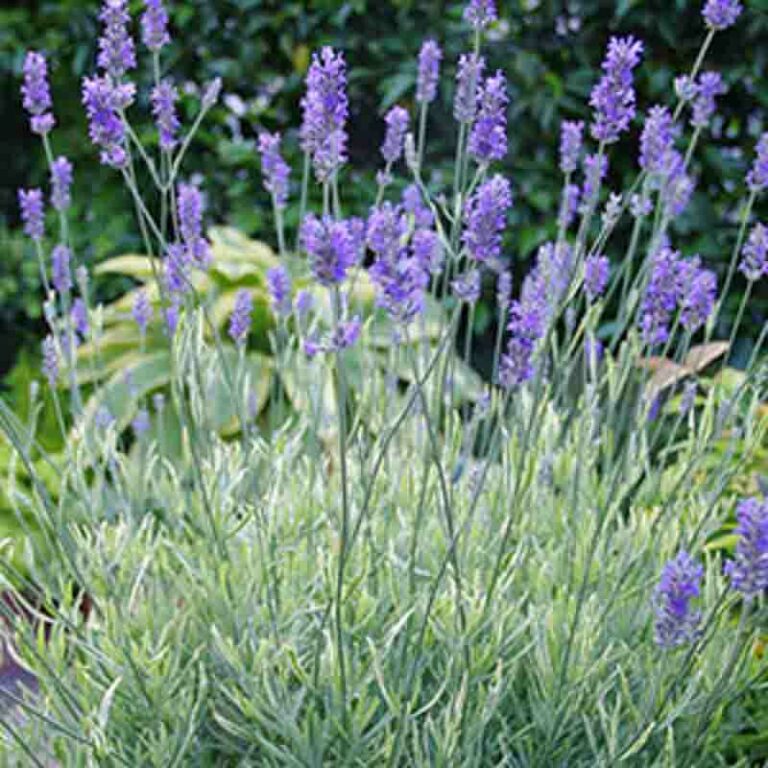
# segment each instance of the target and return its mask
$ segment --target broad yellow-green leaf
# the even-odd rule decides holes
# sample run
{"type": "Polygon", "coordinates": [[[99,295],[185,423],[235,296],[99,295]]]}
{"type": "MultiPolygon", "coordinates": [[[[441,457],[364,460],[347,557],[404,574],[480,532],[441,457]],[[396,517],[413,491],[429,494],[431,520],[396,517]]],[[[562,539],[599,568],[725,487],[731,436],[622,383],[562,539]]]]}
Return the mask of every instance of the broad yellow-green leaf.
{"type": "Polygon", "coordinates": [[[94,271],[96,275],[107,274],[121,274],[145,282],[153,279],[154,275],[152,267],[153,262],[159,274],[161,269],[161,262],[156,258],[151,258],[146,255],[132,254],[126,254],[108,259],[96,265],[94,271]]]}

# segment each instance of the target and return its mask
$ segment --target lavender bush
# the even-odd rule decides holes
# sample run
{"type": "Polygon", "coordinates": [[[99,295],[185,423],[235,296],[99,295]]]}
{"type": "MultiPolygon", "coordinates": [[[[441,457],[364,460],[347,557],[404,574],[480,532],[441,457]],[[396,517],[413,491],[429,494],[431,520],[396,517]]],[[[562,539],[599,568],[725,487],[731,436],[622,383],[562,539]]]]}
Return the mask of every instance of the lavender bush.
{"type": "Polygon", "coordinates": [[[46,195],[39,189],[21,191],[19,201],[46,288],[43,370],[66,445],[63,455],[49,456],[35,440],[35,411],[26,423],[2,404],[0,424],[31,484],[28,492],[9,471],[7,491],[22,520],[34,519],[39,537],[0,545],[23,553],[25,572],[4,557],[0,577],[12,596],[2,607],[15,657],[36,676],[38,691],[4,691],[2,758],[9,764],[202,765],[717,765],[750,760],[737,738],[757,725],[737,715],[764,692],[766,668],[758,637],[765,614],[768,503],[754,486],[734,496],[731,478],[763,455],[766,436],[764,329],[746,370],[736,377],[698,375],[729,346],[711,336],[737,268],[753,283],[766,277],[765,227],[752,214],[768,180],[765,137],[758,145],[723,291],[701,257],[676,251],[668,227],[686,206],[694,183],[689,164],[720,91],[717,75],[701,71],[711,39],[737,22],[740,4],[709,0],[702,10],[706,33],[700,55],[669,105],[647,106],[633,187],[609,189],[611,148],[640,118],[632,81],[645,50],[634,37],[613,37],[591,98],[592,122],[564,124],[559,163],[564,175],[557,239],[543,246],[521,286],[512,286],[502,240],[516,185],[492,167],[507,152],[505,74],[486,71],[482,50],[497,15],[493,0],[466,4],[472,45],[458,63],[454,105],[457,140],[454,176],[442,185],[427,180],[429,113],[444,62],[437,41],[426,41],[419,57],[415,115],[401,105],[388,112],[377,196],[365,220],[345,215],[343,191],[349,119],[344,53],[326,47],[312,57],[300,132],[306,160],[295,189],[276,134],[259,141],[265,185],[273,200],[278,256],[246,246],[228,260],[204,228],[205,194],[182,176],[184,154],[221,87],[208,84],[193,125],[183,127],[175,112],[175,85],[163,71],[162,50],[171,38],[162,1],[146,0],[140,30],[156,82],[149,99],[158,139],[147,147],[131,121],[138,95],[130,76],[141,60],[125,0],[105,0],[96,72],[82,84],[91,137],[104,165],[125,179],[147,253],[120,262],[141,278],[137,291],[112,307],[92,306],[88,278],[68,240],[67,213],[72,166],[53,152],[55,115],[42,56],[29,54],[23,99],[51,166],[50,202],[59,222],[53,239],[46,228],[46,195]],[[459,336],[462,317],[472,317],[483,282],[495,282],[501,321],[491,380],[476,398],[461,396],[472,335],[459,336]],[[271,313],[270,356],[282,383],[273,388],[252,365],[256,307],[271,313]],[[736,507],[733,554],[727,557],[707,543],[736,507]],[[297,244],[287,242],[282,213],[296,205],[301,225],[297,244]],[[270,424],[256,422],[254,397],[269,400],[270,424]],[[55,495],[38,471],[41,461],[57,476],[55,495]],[[179,441],[172,451],[165,438],[173,412],[179,441]],[[221,436],[221,405],[236,428],[221,436]],[[311,184],[319,186],[321,206],[311,211],[311,184]],[[286,409],[286,391],[308,407],[286,409]],[[616,234],[625,219],[632,225],[626,243],[616,234]]]}

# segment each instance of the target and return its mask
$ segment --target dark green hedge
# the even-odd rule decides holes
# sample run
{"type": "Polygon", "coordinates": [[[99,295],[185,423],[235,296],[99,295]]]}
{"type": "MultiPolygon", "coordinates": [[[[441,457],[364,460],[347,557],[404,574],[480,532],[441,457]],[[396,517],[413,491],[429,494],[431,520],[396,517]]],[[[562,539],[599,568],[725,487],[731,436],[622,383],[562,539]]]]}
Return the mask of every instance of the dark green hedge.
{"type": "MultiPolygon", "coordinates": [[[[268,206],[261,190],[254,141],[260,127],[284,131],[295,169],[300,167],[295,131],[303,76],[311,50],[327,42],[347,51],[352,109],[351,143],[354,177],[345,186],[347,206],[361,208],[369,196],[382,128],[379,117],[392,102],[411,99],[415,70],[414,59],[424,34],[435,35],[445,47],[450,70],[466,41],[460,21],[462,3],[419,0],[372,0],[292,2],[269,0],[188,0],[170,3],[176,43],[165,62],[181,82],[199,82],[219,74],[225,82],[225,99],[203,131],[186,168],[204,177],[214,217],[231,221],[259,237],[270,238],[268,206]]],[[[551,235],[560,181],[555,161],[559,120],[587,116],[586,102],[609,34],[631,32],[646,40],[646,58],[638,83],[640,107],[669,97],[671,79],[689,66],[703,37],[699,0],[577,0],[505,0],[489,51],[490,65],[507,71],[512,91],[508,172],[515,185],[517,201],[507,248],[520,273],[535,246],[551,235]]],[[[93,67],[98,0],[18,1],[0,12],[0,55],[4,105],[0,157],[7,183],[1,192],[7,227],[15,227],[15,187],[43,180],[39,147],[27,131],[17,93],[23,53],[27,47],[43,48],[54,62],[53,87],[60,127],[54,137],[57,150],[66,151],[76,162],[80,190],[76,232],[80,250],[94,258],[134,246],[127,201],[117,179],[98,167],[85,138],[85,124],[79,102],[79,79],[93,67]]],[[[722,268],[734,238],[734,209],[742,190],[739,185],[758,133],[768,128],[768,0],[746,0],[747,10],[736,28],[718,36],[707,65],[722,70],[730,87],[713,132],[707,137],[696,164],[701,183],[692,207],[676,225],[678,243],[722,268]]],[[[23,297],[35,287],[34,271],[20,269],[21,247],[0,265],[0,301],[5,322],[35,314],[35,302],[23,297]]],[[[454,135],[450,112],[450,89],[445,86],[431,126],[430,163],[443,168],[452,154],[454,135]]],[[[616,188],[634,169],[638,128],[613,151],[610,184],[616,188]]],[[[765,287],[749,308],[749,330],[766,321],[765,287]]],[[[768,208],[764,199],[756,211],[764,218],[768,208]]]]}

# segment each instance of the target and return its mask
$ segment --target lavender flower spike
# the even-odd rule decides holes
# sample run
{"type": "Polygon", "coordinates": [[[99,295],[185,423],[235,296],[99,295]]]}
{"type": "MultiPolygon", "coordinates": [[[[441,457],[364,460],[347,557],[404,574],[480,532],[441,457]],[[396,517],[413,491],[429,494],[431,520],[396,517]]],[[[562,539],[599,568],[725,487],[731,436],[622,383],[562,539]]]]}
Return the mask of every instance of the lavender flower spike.
{"type": "Polygon", "coordinates": [[[128,156],[125,148],[126,130],[120,113],[132,103],[135,96],[135,87],[132,83],[117,84],[109,77],[84,78],[82,92],[82,97],[89,123],[89,133],[91,141],[101,149],[101,162],[106,165],[119,168],[127,164],[128,156]]]}
{"type": "Polygon", "coordinates": [[[502,160],[507,152],[507,137],[506,133],[507,123],[506,109],[508,102],[508,97],[506,91],[506,79],[500,70],[495,75],[487,79],[479,92],[479,112],[476,120],[473,125],[468,144],[468,152],[480,163],[487,163],[494,160],[502,160]]]}
{"type": "Polygon", "coordinates": [[[272,308],[275,314],[279,317],[287,317],[292,312],[291,287],[291,280],[287,269],[282,264],[269,269],[266,274],[267,286],[272,308]]]}
{"type": "Polygon", "coordinates": [[[716,97],[725,94],[727,89],[721,75],[717,72],[705,72],[700,75],[699,80],[696,86],[697,94],[693,102],[693,115],[690,123],[695,127],[703,128],[708,125],[716,110],[716,97]]]}
{"type": "Polygon", "coordinates": [[[438,44],[433,40],[426,40],[422,45],[418,59],[418,72],[416,94],[416,101],[421,104],[428,104],[434,101],[437,95],[440,65],[443,54],[438,44]]]}
{"type": "Polygon", "coordinates": [[[44,340],[42,346],[42,371],[50,386],[54,387],[59,376],[59,359],[57,347],[55,340],[50,334],[44,340]]]}
{"type": "Polygon", "coordinates": [[[168,32],[168,14],[163,4],[163,0],[144,0],[145,10],[141,18],[142,40],[145,46],[150,50],[154,52],[159,51],[161,48],[170,43],[170,36],[168,32]]]}
{"type": "Polygon", "coordinates": [[[610,38],[607,54],[602,66],[604,75],[592,91],[590,102],[595,111],[591,132],[596,140],[608,144],[616,142],[621,134],[627,130],[635,114],[635,94],[633,86],[633,71],[639,63],[643,50],[643,43],[630,36],[625,38],[610,38]]]}
{"type": "Polygon", "coordinates": [[[178,189],[178,207],[179,229],[181,237],[186,248],[186,256],[188,260],[200,267],[206,266],[210,260],[211,256],[209,243],[203,236],[202,221],[204,206],[202,194],[196,185],[181,183],[178,189]]]}
{"type": "Polygon", "coordinates": [[[768,499],[749,498],[740,502],[737,508],[737,523],[736,532],[739,536],[734,559],[726,564],[725,571],[730,578],[732,587],[748,599],[755,598],[768,589],[768,499]]]}
{"type": "Polygon", "coordinates": [[[494,265],[501,256],[502,234],[506,224],[506,216],[512,205],[512,196],[509,181],[502,176],[497,174],[480,186],[467,203],[464,215],[465,227],[462,239],[471,257],[478,262],[494,265]]]}
{"type": "Polygon", "coordinates": [[[73,303],[70,315],[74,330],[79,334],[81,338],[85,338],[88,334],[89,330],[89,322],[87,306],[82,298],[77,298],[73,303]]]}
{"type": "Polygon", "coordinates": [[[640,167],[651,175],[665,177],[669,174],[674,142],[679,131],[674,122],[671,114],[666,106],[656,105],[650,108],[641,134],[639,163],[640,167]]]}
{"type": "Polygon", "coordinates": [[[583,139],[584,123],[580,121],[564,121],[561,125],[560,152],[560,167],[563,173],[569,174],[574,172],[578,168],[582,149],[583,139]]]}
{"type": "Polygon", "coordinates": [[[42,239],[44,235],[44,212],[43,195],[40,189],[35,188],[27,190],[20,189],[18,192],[18,197],[24,233],[32,239],[38,241],[42,239]]]}
{"type": "Polygon", "coordinates": [[[407,111],[403,108],[399,106],[395,106],[385,115],[386,131],[385,139],[381,148],[381,153],[385,161],[389,164],[396,162],[402,155],[404,146],[405,136],[408,130],[409,124],[409,116],[407,111]]]}
{"type": "Polygon", "coordinates": [[[768,188],[768,131],[761,136],[756,147],[756,157],[752,167],[747,175],[747,182],[748,186],[752,192],[757,193],[762,191],[768,188]]]}
{"type": "Polygon", "coordinates": [[[478,30],[484,29],[489,25],[498,19],[495,0],[470,0],[467,5],[464,11],[463,16],[464,21],[478,30]]]}
{"type": "Polygon", "coordinates": [[[717,282],[715,272],[700,267],[700,261],[697,257],[681,264],[678,269],[680,285],[680,295],[678,300],[680,307],[680,320],[683,327],[692,333],[704,325],[714,309],[717,290],[717,282]]]}
{"type": "Polygon", "coordinates": [[[661,648],[671,648],[691,643],[698,635],[701,613],[692,608],[691,601],[700,595],[700,583],[703,576],[703,568],[686,552],[682,551],[666,564],[654,594],[655,614],[655,641],[661,648]]]}
{"type": "Polygon", "coordinates": [[[99,42],[98,64],[106,73],[115,78],[120,78],[130,70],[136,68],[136,60],[134,43],[128,30],[130,22],[130,15],[127,8],[127,0],[105,0],[99,17],[103,25],[103,32],[99,42]]]}
{"type": "Polygon", "coordinates": [[[29,113],[32,132],[42,135],[47,133],[54,127],[55,121],[53,115],[50,111],[52,107],[52,101],[48,79],[47,63],[44,55],[30,50],[26,55],[23,68],[24,82],[21,89],[24,109],[29,113]]]}
{"type": "Polygon", "coordinates": [[[70,190],[73,180],[73,168],[72,164],[66,157],[60,156],[51,163],[51,203],[54,208],[59,211],[65,211],[69,206],[71,201],[70,190]]]}
{"type": "Polygon", "coordinates": [[[454,101],[454,117],[460,123],[471,123],[474,119],[477,111],[478,89],[485,66],[485,58],[473,53],[460,56],[457,77],[457,83],[454,101]]]}
{"type": "Polygon", "coordinates": [[[723,30],[735,24],[743,9],[742,5],[736,0],[707,0],[703,9],[702,14],[708,27],[714,30],[723,30]]]}
{"type": "Polygon", "coordinates": [[[643,339],[646,344],[652,345],[665,343],[669,336],[669,323],[677,303],[679,294],[678,275],[680,254],[667,247],[663,247],[652,257],[650,278],[640,308],[640,323],[643,339]]]}
{"type": "Polygon", "coordinates": [[[606,256],[590,256],[585,259],[584,264],[584,286],[585,292],[589,301],[593,301],[602,295],[607,287],[610,270],[610,263],[606,256]]]}
{"type": "Polygon", "coordinates": [[[276,207],[281,210],[285,208],[288,198],[290,169],[280,153],[281,138],[279,134],[270,134],[265,132],[260,134],[258,147],[261,158],[264,187],[272,195],[276,207]]]}
{"type": "Polygon", "coordinates": [[[69,249],[63,245],[57,245],[53,250],[51,254],[52,272],[52,283],[56,291],[60,294],[68,293],[72,287],[72,281],[70,264],[71,260],[71,254],[69,249]]]}
{"type": "Polygon", "coordinates": [[[323,285],[330,286],[341,283],[345,278],[348,271],[357,261],[358,246],[347,222],[335,220],[327,216],[321,219],[309,213],[302,224],[300,236],[302,246],[309,256],[312,271],[316,280],[323,285]]]}
{"type": "Polygon", "coordinates": [[[248,289],[241,289],[236,293],[234,308],[230,319],[229,334],[238,346],[242,347],[246,344],[251,325],[251,315],[253,307],[253,299],[251,293],[248,289]]]}
{"type": "Polygon", "coordinates": [[[768,276],[768,227],[761,223],[757,223],[753,228],[742,251],[742,258],[739,268],[749,282],[755,282],[762,277],[768,276]]]}
{"type": "Polygon", "coordinates": [[[141,290],[136,294],[132,309],[132,316],[139,330],[142,337],[146,336],[147,329],[152,318],[153,311],[146,290],[141,290]]]}
{"type": "Polygon", "coordinates": [[[151,94],[152,112],[159,132],[159,145],[162,151],[172,151],[178,143],[177,135],[180,128],[180,123],[177,116],[175,105],[179,98],[177,90],[170,79],[165,79],[152,89],[151,94]]]}

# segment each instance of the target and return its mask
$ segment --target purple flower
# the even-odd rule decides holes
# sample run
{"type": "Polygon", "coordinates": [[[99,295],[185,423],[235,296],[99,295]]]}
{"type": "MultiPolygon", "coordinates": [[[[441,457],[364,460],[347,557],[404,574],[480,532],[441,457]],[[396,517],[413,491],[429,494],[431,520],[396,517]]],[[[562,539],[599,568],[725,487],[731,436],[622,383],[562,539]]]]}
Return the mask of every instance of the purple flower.
{"type": "Polygon", "coordinates": [[[99,17],[103,25],[103,31],[99,43],[98,65],[109,75],[115,78],[120,78],[128,71],[136,67],[136,60],[134,44],[129,32],[130,17],[127,7],[127,0],[105,0],[99,17]]]}
{"type": "Polygon", "coordinates": [[[748,599],[755,598],[768,589],[768,499],[749,498],[739,502],[737,509],[737,523],[736,532],[739,536],[734,559],[726,564],[725,573],[729,576],[732,587],[748,599]]]}
{"type": "Polygon", "coordinates": [[[292,289],[290,276],[286,268],[282,264],[267,270],[266,277],[268,291],[270,298],[272,307],[275,314],[281,317],[287,317],[291,312],[292,307],[291,298],[291,293],[292,289]]]}
{"type": "Polygon", "coordinates": [[[314,304],[314,300],[312,294],[306,290],[301,290],[297,292],[294,304],[294,307],[296,314],[301,321],[310,313],[314,304]]]}
{"type": "Polygon", "coordinates": [[[564,121],[561,125],[560,150],[560,167],[563,173],[569,174],[574,172],[578,167],[581,155],[583,140],[584,123],[580,121],[564,121]]]}
{"type": "Polygon", "coordinates": [[[683,156],[675,150],[668,152],[666,172],[666,182],[662,188],[662,199],[668,216],[673,217],[680,216],[688,206],[696,184],[694,179],[685,172],[685,164],[683,156]]]}
{"type": "Polygon", "coordinates": [[[171,80],[165,79],[152,89],[151,94],[152,111],[159,133],[159,147],[165,151],[171,151],[178,144],[177,135],[180,125],[176,112],[176,103],[179,97],[178,92],[171,80]]]}
{"type": "Polygon", "coordinates": [[[253,298],[251,292],[247,289],[241,289],[236,292],[234,307],[230,318],[229,333],[230,337],[234,340],[237,345],[242,347],[246,344],[251,325],[251,316],[253,308],[253,298]]]}
{"type": "Polygon", "coordinates": [[[501,385],[507,388],[519,387],[532,378],[535,372],[534,357],[537,345],[544,331],[545,319],[541,302],[521,299],[512,302],[509,311],[508,329],[510,336],[505,353],[500,362],[499,376],[501,385]]]}
{"type": "Polygon", "coordinates": [[[478,30],[484,29],[493,22],[497,21],[498,17],[495,4],[495,0],[470,0],[465,8],[463,16],[464,21],[478,30]]]}
{"type": "Polygon", "coordinates": [[[437,233],[430,229],[421,228],[415,231],[411,239],[411,251],[414,258],[421,266],[426,271],[432,274],[437,274],[441,269],[444,259],[444,253],[442,244],[437,233]]]}
{"type": "Polygon", "coordinates": [[[502,241],[502,234],[506,225],[506,216],[512,205],[512,196],[509,181],[504,177],[498,174],[482,184],[467,202],[464,213],[465,230],[462,236],[462,240],[470,255],[476,261],[492,265],[497,261],[501,253],[502,241]]]}
{"type": "Polygon", "coordinates": [[[748,281],[755,282],[764,276],[768,275],[768,229],[763,223],[757,223],[753,228],[742,251],[742,258],[739,268],[748,281]]]}
{"type": "Polygon", "coordinates": [[[608,171],[608,157],[596,154],[585,156],[584,163],[584,181],[582,193],[582,200],[585,205],[592,203],[599,190],[601,182],[605,179],[608,171]]]}
{"type": "Polygon", "coordinates": [[[333,338],[332,345],[333,351],[339,351],[353,346],[357,341],[360,335],[362,328],[362,322],[360,316],[354,316],[351,320],[340,322],[333,338]]]}
{"type": "Polygon", "coordinates": [[[136,436],[139,437],[147,433],[151,427],[151,422],[149,414],[147,410],[141,407],[137,412],[131,423],[132,428],[136,436]]]}
{"type": "Polygon", "coordinates": [[[683,262],[678,266],[680,321],[683,327],[692,333],[704,325],[711,314],[716,300],[717,282],[714,272],[700,267],[700,258],[696,257],[688,261],[683,262]]]}
{"type": "Polygon", "coordinates": [[[30,50],[26,55],[23,68],[24,80],[21,90],[24,108],[29,114],[31,118],[30,124],[33,132],[42,135],[47,133],[55,126],[55,119],[50,111],[52,107],[52,101],[48,79],[47,63],[44,55],[30,50]]]}
{"type": "Polygon", "coordinates": [[[497,280],[497,303],[500,310],[505,311],[509,306],[511,300],[512,288],[512,275],[508,270],[504,270],[499,273],[497,280]]]}
{"type": "Polygon", "coordinates": [[[70,190],[73,179],[73,167],[70,161],[66,157],[60,156],[51,163],[51,203],[54,208],[59,211],[65,211],[69,206],[71,201],[70,194],[70,190]]]}
{"type": "Polygon", "coordinates": [[[59,376],[59,360],[57,346],[53,336],[47,335],[42,344],[42,373],[48,381],[50,386],[54,387],[59,376]]]}
{"type": "Polygon", "coordinates": [[[443,54],[437,42],[433,40],[425,40],[421,47],[418,59],[418,72],[416,94],[416,100],[421,104],[428,104],[436,99],[440,66],[443,54]]]}
{"type": "Polygon", "coordinates": [[[319,54],[314,54],[306,81],[306,93],[302,101],[303,120],[300,135],[303,150],[311,156],[317,179],[322,182],[328,181],[346,160],[347,135],[345,126],[348,115],[348,101],[346,93],[346,66],[343,55],[325,46],[319,54]]]}
{"type": "Polygon", "coordinates": [[[704,570],[686,551],[681,551],[677,556],[666,564],[654,593],[655,623],[655,641],[661,648],[671,648],[687,644],[695,640],[698,634],[701,614],[692,607],[691,601],[700,595],[700,585],[704,570]]]}
{"type": "Polygon", "coordinates": [[[640,309],[640,325],[643,339],[646,344],[653,345],[665,343],[669,337],[669,323],[677,304],[679,292],[679,281],[678,276],[680,253],[665,246],[658,250],[651,260],[651,271],[640,309]]]}
{"type": "Polygon", "coordinates": [[[144,0],[145,10],[141,18],[142,40],[145,46],[152,51],[159,51],[161,48],[170,43],[170,36],[168,32],[168,23],[169,19],[168,14],[163,4],[162,0],[144,0]]]}
{"type": "Polygon", "coordinates": [[[755,193],[765,190],[768,186],[768,131],[761,136],[756,147],[756,157],[752,167],[748,173],[746,180],[751,191],[755,193]]]}
{"type": "Polygon", "coordinates": [[[262,172],[265,188],[273,197],[274,203],[279,210],[284,209],[288,198],[290,169],[280,153],[281,138],[279,133],[272,134],[264,132],[259,135],[259,152],[261,156],[262,172]]]}
{"type": "Polygon", "coordinates": [[[89,123],[89,133],[91,141],[101,149],[101,162],[106,165],[119,168],[127,163],[128,156],[125,148],[126,130],[120,113],[132,103],[135,95],[135,87],[132,83],[117,84],[109,77],[84,78],[82,96],[89,123]]]}
{"type": "Polygon", "coordinates": [[[697,383],[693,379],[685,383],[680,402],[680,413],[684,416],[690,413],[694,406],[697,392],[697,383]]]}
{"type": "Polygon", "coordinates": [[[82,298],[78,298],[74,300],[70,314],[72,325],[75,331],[79,334],[81,338],[85,338],[88,334],[89,330],[89,322],[87,306],[82,298]]]}
{"type": "Polygon", "coordinates": [[[349,269],[358,262],[359,246],[348,222],[335,220],[328,215],[321,219],[309,213],[302,223],[300,237],[302,246],[309,256],[313,275],[318,282],[326,286],[338,284],[344,280],[349,269]]]}
{"type": "Polygon", "coordinates": [[[202,221],[204,206],[202,194],[197,186],[183,183],[178,186],[177,199],[180,236],[186,248],[188,260],[200,267],[206,267],[211,258],[210,245],[202,234],[202,221]]]}
{"type": "Polygon", "coordinates": [[[167,290],[174,298],[183,295],[189,291],[191,286],[190,282],[189,269],[190,260],[187,250],[184,245],[178,243],[168,244],[164,266],[164,276],[165,286],[167,290]]]}
{"type": "Polygon", "coordinates": [[[495,76],[487,78],[479,90],[479,111],[471,132],[468,145],[468,152],[480,163],[503,159],[507,152],[507,137],[506,133],[507,121],[506,109],[508,102],[508,97],[506,91],[506,80],[502,72],[498,71],[495,76]]]}
{"type": "Polygon", "coordinates": [[[670,153],[673,152],[675,139],[679,131],[667,107],[656,105],[649,110],[641,135],[639,164],[642,169],[653,175],[667,176],[669,172],[670,153]]]}
{"type": "Polygon", "coordinates": [[[610,268],[610,262],[606,256],[588,256],[584,262],[584,286],[585,292],[589,301],[593,301],[604,293],[608,283],[610,268]]]}
{"type": "Polygon", "coordinates": [[[579,186],[575,184],[568,184],[563,189],[562,197],[558,220],[558,226],[565,230],[567,230],[573,222],[577,213],[581,196],[581,190],[579,186]]]}
{"type": "Polygon", "coordinates": [[[24,233],[32,239],[38,241],[42,239],[44,235],[44,210],[43,195],[41,190],[37,188],[26,190],[18,189],[18,197],[24,233]]]}
{"type": "Polygon", "coordinates": [[[142,337],[146,335],[147,328],[152,318],[153,311],[146,290],[140,290],[135,297],[132,309],[132,316],[138,327],[142,337]]]}
{"type": "Polygon", "coordinates": [[[59,294],[64,294],[69,292],[72,287],[72,281],[70,265],[71,257],[70,249],[63,245],[57,245],[53,250],[51,254],[52,274],[52,283],[54,287],[59,294]]]}
{"type": "Polygon", "coordinates": [[[477,302],[480,297],[481,291],[481,277],[479,269],[471,269],[466,272],[461,274],[450,283],[457,300],[472,304],[477,302]]]}
{"type": "Polygon", "coordinates": [[[727,89],[721,75],[717,72],[705,72],[700,75],[696,88],[697,92],[693,104],[693,115],[690,123],[695,127],[703,128],[708,125],[716,110],[716,97],[725,93],[727,89]]]}
{"type": "Polygon", "coordinates": [[[424,204],[420,190],[416,184],[411,184],[402,192],[402,205],[405,211],[413,216],[414,220],[415,226],[421,228],[431,228],[434,222],[434,217],[429,207],[424,204]]]}
{"type": "Polygon", "coordinates": [[[457,76],[457,85],[454,100],[454,116],[459,123],[470,123],[474,120],[477,109],[478,89],[485,65],[485,58],[473,53],[460,56],[457,76]]]}
{"type": "Polygon", "coordinates": [[[408,130],[409,124],[409,116],[407,111],[403,108],[399,106],[395,106],[385,115],[386,131],[385,139],[381,148],[381,153],[385,161],[389,164],[396,162],[402,155],[404,146],[405,136],[408,130]]]}
{"type": "Polygon", "coordinates": [[[217,102],[221,92],[222,86],[222,80],[220,77],[216,77],[208,83],[203,93],[201,100],[201,107],[204,111],[209,109],[217,102]]]}
{"type": "Polygon", "coordinates": [[[735,0],[707,0],[703,9],[702,14],[707,25],[711,28],[717,30],[723,30],[735,24],[743,9],[741,4],[735,0]]]}
{"type": "Polygon", "coordinates": [[[176,296],[172,296],[170,304],[165,308],[164,313],[166,329],[168,336],[172,337],[175,333],[180,320],[180,312],[181,308],[179,298],[176,296]]]}
{"type": "Polygon", "coordinates": [[[595,112],[591,130],[592,135],[596,140],[607,143],[612,143],[618,140],[620,134],[628,129],[635,114],[635,94],[633,86],[633,70],[639,64],[643,50],[643,43],[630,36],[625,38],[610,38],[607,54],[602,66],[604,75],[592,91],[590,102],[595,112]]]}

